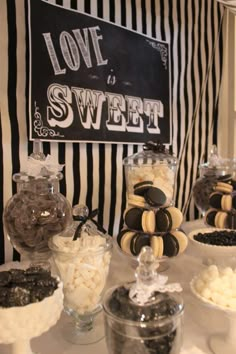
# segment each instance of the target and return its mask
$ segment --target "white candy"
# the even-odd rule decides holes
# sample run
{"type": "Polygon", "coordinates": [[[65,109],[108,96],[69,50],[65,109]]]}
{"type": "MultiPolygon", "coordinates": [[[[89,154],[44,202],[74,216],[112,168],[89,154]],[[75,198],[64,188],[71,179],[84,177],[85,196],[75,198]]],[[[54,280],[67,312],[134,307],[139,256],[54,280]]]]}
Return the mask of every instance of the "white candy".
{"type": "Polygon", "coordinates": [[[98,235],[89,236],[83,232],[81,237],[74,241],[65,237],[55,236],[53,239],[54,244],[63,252],[55,252],[54,255],[55,263],[59,271],[62,280],[64,284],[64,290],[65,304],[68,308],[73,309],[82,315],[86,311],[92,311],[98,305],[103,288],[104,289],[107,273],[108,275],[110,260],[111,256],[109,252],[103,252],[103,246],[106,242],[105,238],[98,235]]]}
{"type": "Polygon", "coordinates": [[[200,295],[206,299],[211,301],[220,306],[227,307],[234,309],[236,309],[236,273],[229,267],[223,268],[219,268],[215,265],[211,265],[206,269],[202,272],[201,272],[199,276],[196,280],[194,286],[196,290],[200,295]]]}

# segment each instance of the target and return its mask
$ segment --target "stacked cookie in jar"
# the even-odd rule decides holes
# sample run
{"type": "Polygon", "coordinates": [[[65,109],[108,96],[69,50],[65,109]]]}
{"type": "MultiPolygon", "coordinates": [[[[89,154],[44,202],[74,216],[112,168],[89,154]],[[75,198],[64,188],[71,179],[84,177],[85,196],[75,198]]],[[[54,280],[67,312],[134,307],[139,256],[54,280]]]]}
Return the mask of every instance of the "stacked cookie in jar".
{"type": "Polygon", "coordinates": [[[124,212],[124,225],[117,237],[117,243],[123,253],[137,257],[144,246],[151,246],[155,256],[159,258],[176,256],[181,253],[186,249],[188,242],[187,236],[180,229],[183,220],[183,216],[181,211],[173,205],[173,200],[177,161],[167,149],[161,144],[156,144],[151,142],[144,145],[143,151],[124,159],[124,163],[127,192],[127,201],[126,208],[124,212]]]}

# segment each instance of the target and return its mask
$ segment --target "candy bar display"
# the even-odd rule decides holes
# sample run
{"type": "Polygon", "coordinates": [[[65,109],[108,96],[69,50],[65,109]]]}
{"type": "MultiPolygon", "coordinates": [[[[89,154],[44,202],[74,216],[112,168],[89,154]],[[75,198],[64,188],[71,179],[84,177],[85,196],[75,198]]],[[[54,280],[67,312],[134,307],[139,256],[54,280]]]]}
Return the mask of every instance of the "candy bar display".
{"type": "Polygon", "coordinates": [[[217,330],[217,333],[211,335],[208,341],[209,342],[209,346],[212,352],[218,354],[227,353],[231,354],[236,353],[236,344],[235,340],[236,322],[236,270],[228,266],[226,267],[220,267],[214,264],[213,264],[202,271],[192,279],[190,286],[193,293],[204,305],[214,310],[221,311],[223,315],[227,316],[228,323],[227,332],[221,333],[217,330]]]}
{"type": "Polygon", "coordinates": [[[38,149],[38,142],[34,142],[34,153],[29,157],[26,172],[17,173],[13,175],[13,179],[17,184],[17,192],[6,204],[3,217],[4,221],[4,225],[11,242],[14,247],[20,254],[32,259],[47,259],[50,255],[50,251],[48,247],[48,241],[52,236],[61,232],[72,222],[72,210],[70,205],[66,198],[59,192],[59,182],[63,176],[60,171],[61,167],[53,163],[50,156],[45,157],[38,149]]]}
{"type": "Polygon", "coordinates": [[[209,198],[211,194],[215,191],[215,188],[218,183],[227,183],[231,181],[234,177],[234,164],[232,160],[222,158],[218,155],[216,146],[212,146],[208,159],[208,162],[204,163],[199,166],[199,171],[200,177],[196,181],[193,187],[193,197],[195,204],[202,215],[204,216],[206,212],[210,207],[210,202],[209,198]]]}
{"type": "MultiPolygon", "coordinates": [[[[97,316],[101,315],[101,298],[103,290],[105,286],[110,264],[112,245],[112,238],[108,235],[103,233],[98,230],[96,225],[88,217],[87,213],[83,222],[75,222],[61,234],[56,235],[51,238],[49,242],[49,246],[52,251],[56,268],[64,286],[64,305],[65,311],[73,318],[73,323],[65,329],[65,336],[68,341],[77,344],[86,344],[95,342],[101,339],[103,335],[103,327],[96,328],[93,324],[93,319],[97,316]]],[[[86,215],[86,207],[84,206],[84,210],[83,215],[86,215]]],[[[83,209],[80,205],[79,211],[83,209]]]]}
{"type": "Polygon", "coordinates": [[[63,309],[63,297],[62,284],[58,278],[51,276],[50,272],[40,267],[33,266],[26,269],[12,268],[7,270],[0,271],[0,343],[8,344],[12,344],[12,353],[17,354],[21,354],[25,353],[32,354],[30,343],[31,338],[39,336],[46,331],[57,322],[63,309]]]}
{"type": "Polygon", "coordinates": [[[180,229],[183,220],[183,216],[181,211],[173,205],[173,199],[175,176],[177,161],[162,144],[147,143],[144,147],[144,151],[129,157],[124,160],[127,190],[127,205],[124,214],[124,224],[122,229],[117,236],[116,241],[118,246],[125,254],[137,257],[143,246],[151,246],[156,257],[160,258],[165,257],[173,257],[181,253],[186,249],[188,242],[187,236],[180,229]]]}
{"type": "Polygon", "coordinates": [[[139,265],[136,272],[136,282],[113,287],[106,292],[104,299],[104,303],[106,338],[109,354],[136,353],[144,353],[148,354],[155,353],[176,354],[180,353],[182,342],[182,330],[183,302],[181,297],[173,292],[181,290],[178,284],[163,284],[162,280],[163,276],[158,275],[157,271],[155,258],[150,247],[144,247],[141,252],[139,259],[139,265]]]}

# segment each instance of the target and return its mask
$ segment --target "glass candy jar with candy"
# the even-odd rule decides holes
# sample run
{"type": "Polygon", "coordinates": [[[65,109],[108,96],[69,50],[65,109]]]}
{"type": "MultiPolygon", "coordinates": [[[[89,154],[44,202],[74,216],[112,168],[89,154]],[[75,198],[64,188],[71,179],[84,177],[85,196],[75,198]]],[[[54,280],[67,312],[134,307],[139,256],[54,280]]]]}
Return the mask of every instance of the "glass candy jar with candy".
{"type": "Polygon", "coordinates": [[[149,354],[153,353],[178,354],[180,353],[182,342],[182,320],[184,308],[182,297],[175,292],[181,291],[180,285],[176,283],[172,284],[166,284],[168,277],[157,274],[158,268],[158,264],[150,247],[144,247],[139,256],[139,264],[136,271],[136,281],[111,288],[105,293],[103,305],[105,317],[105,324],[106,338],[109,354],[130,353],[142,353],[149,354]]]}
{"type": "Polygon", "coordinates": [[[42,144],[38,141],[34,141],[34,152],[28,157],[26,171],[14,174],[13,179],[17,186],[17,193],[10,198],[5,207],[3,217],[5,229],[14,248],[23,256],[35,262],[45,261],[49,258],[51,253],[48,244],[50,237],[64,230],[72,221],[72,209],[68,201],[59,191],[59,182],[63,177],[61,170],[64,166],[53,163],[50,156],[45,157],[42,151],[42,144]]]}
{"type": "Polygon", "coordinates": [[[109,271],[112,248],[112,239],[100,225],[93,219],[97,214],[97,210],[92,211],[90,215],[87,207],[83,205],[77,205],[73,207],[73,213],[75,221],[63,232],[52,237],[49,242],[49,246],[52,251],[56,269],[63,283],[65,312],[69,315],[72,321],[66,325],[64,332],[65,338],[70,342],[76,344],[89,344],[94,343],[103,338],[104,334],[101,300],[109,271]]]}
{"type": "Polygon", "coordinates": [[[159,143],[147,142],[143,147],[143,151],[127,157],[123,161],[125,172],[127,196],[127,203],[132,205],[143,206],[147,200],[155,207],[164,206],[171,205],[173,202],[175,181],[177,164],[177,159],[171,154],[171,149],[167,150],[163,144],[159,143]],[[154,202],[158,200],[157,204],[154,202]]]}
{"type": "Polygon", "coordinates": [[[193,187],[193,198],[196,206],[201,214],[204,216],[206,212],[210,207],[210,195],[213,193],[218,182],[223,182],[230,183],[235,178],[234,175],[235,168],[234,163],[230,159],[222,158],[218,155],[217,148],[214,144],[210,150],[207,162],[199,165],[199,177],[196,181],[193,187]]]}

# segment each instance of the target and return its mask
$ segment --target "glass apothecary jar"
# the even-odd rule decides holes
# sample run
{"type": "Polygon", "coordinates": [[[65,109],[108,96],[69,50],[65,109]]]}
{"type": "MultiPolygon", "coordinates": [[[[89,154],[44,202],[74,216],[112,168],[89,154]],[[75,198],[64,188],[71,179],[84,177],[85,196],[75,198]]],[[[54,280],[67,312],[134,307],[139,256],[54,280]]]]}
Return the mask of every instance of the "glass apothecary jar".
{"type": "MultiPolygon", "coordinates": [[[[157,284],[153,273],[139,268],[139,274],[136,283],[130,283],[113,287],[107,290],[104,299],[103,308],[104,306],[106,340],[109,354],[128,353],[154,353],[179,354],[182,346],[182,320],[184,311],[184,307],[182,297],[175,293],[161,292],[157,290],[149,292],[147,287],[153,288],[153,284],[157,284]],[[139,292],[147,292],[151,295],[145,301],[138,302],[131,296],[131,292],[135,284],[139,283],[139,292]],[[145,283],[144,287],[140,286],[140,276],[145,283]]],[[[147,261],[148,267],[151,267],[151,262],[147,261]]],[[[143,255],[147,251],[144,248],[143,255]]]]}
{"type": "Polygon", "coordinates": [[[53,166],[54,171],[52,171],[49,161],[46,160],[43,154],[37,154],[38,159],[31,156],[30,159],[31,167],[28,169],[29,173],[24,172],[20,172],[13,175],[13,180],[17,185],[17,193],[10,198],[5,207],[3,215],[4,226],[11,243],[16,250],[23,256],[33,261],[43,261],[49,258],[51,253],[48,244],[50,237],[63,231],[66,227],[72,223],[72,209],[69,202],[59,191],[59,181],[63,178],[63,174],[55,170],[55,166],[53,166]]]}
{"type": "Polygon", "coordinates": [[[145,186],[153,186],[162,190],[165,194],[167,199],[166,203],[167,205],[172,204],[174,195],[174,189],[176,177],[176,172],[178,164],[178,160],[173,156],[171,149],[167,150],[163,144],[159,143],[147,142],[143,147],[143,151],[137,153],[133,155],[126,157],[123,162],[125,172],[126,186],[127,194],[143,195],[143,190],[145,190],[145,186]]]}
{"type": "Polygon", "coordinates": [[[200,213],[204,216],[206,212],[210,207],[209,200],[210,195],[214,192],[214,188],[218,182],[228,182],[235,178],[235,161],[231,159],[219,157],[216,146],[212,146],[208,159],[208,161],[199,165],[199,177],[196,181],[193,186],[193,198],[194,202],[200,213]]]}

